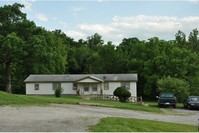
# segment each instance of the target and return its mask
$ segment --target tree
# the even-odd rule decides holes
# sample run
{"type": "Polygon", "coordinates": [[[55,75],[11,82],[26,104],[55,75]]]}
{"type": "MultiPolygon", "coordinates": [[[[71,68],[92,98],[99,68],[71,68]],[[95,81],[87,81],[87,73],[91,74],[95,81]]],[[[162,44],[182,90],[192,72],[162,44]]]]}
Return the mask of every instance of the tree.
{"type": "Polygon", "coordinates": [[[189,94],[189,86],[188,82],[182,79],[176,78],[174,78],[169,76],[167,77],[163,77],[163,78],[158,80],[157,84],[159,91],[164,92],[171,92],[177,97],[178,101],[182,102],[189,94]]]}
{"type": "Polygon", "coordinates": [[[88,47],[84,45],[80,46],[82,47],[77,48],[73,48],[73,47],[69,49],[68,60],[68,64],[69,72],[74,74],[89,73],[90,73],[90,65],[91,65],[93,60],[91,61],[92,58],[91,58],[93,55],[93,51],[88,47]]]}
{"type": "Polygon", "coordinates": [[[101,47],[104,42],[102,39],[102,36],[97,33],[96,33],[90,37],[87,38],[87,45],[91,50],[96,51],[100,48],[98,47],[101,47]]]}
{"type": "Polygon", "coordinates": [[[199,95],[199,71],[197,72],[192,76],[189,76],[189,81],[188,79],[190,86],[190,91],[189,89],[190,95],[194,95],[197,96],[199,95]]]}
{"type": "Polygon", "coordinates": [[[114,91],[113,93],[115,97],[116,95],[118,97],[120,102],[127,102],[128,98],[132,95],[131,94],[125,87],[117,87],[114,91]]]}
{"type": "Polygon", "coordinates": [[[135,37],[131,38],[124,38],[120,44],[121,45],[119,45],[122,50],[127,52],[129,54],[133,51],[134,45],[135,45],[141,42],[140,40],[139,42],[139,39],[135,37]]]}
{"type": "Polygon", "coordinates": [[[20,9],[25,6],[16,3],[12,5],[5,5],[4,7],[0,7],[0,33],[1,37],[0,48],[0,63],[1,63],[5,64],[6,78],[6,91],[11,93],[11,83],[12,65],[21,57],[20,54],[24,52],[22,50],[23,48],[23,42],[21,38],[17,35],[17,31],[21,29],[17,29],[18,26],[21,22],[22,24],[25,19],[26,21],[26,14],[22,13],[20,9]]]}
{"type": "Polygon", "coordinates": [[[179,47],[186,47],[186,36],[184,32],[183,34],[183,32],[179,30],[176,34],[175,36],[176,40],[177,43],[179,47]]]}
{"type": "Polygon", "coordinates": [[[99,49],[98,53],[100,57],[99,64],[100,69],[101,67],[101,73],[114,73],[114,68],[116,67],[115,62],[116,61],[115,56],[115,46],[111,44],[107,44],[109,45],[105,45],[99,49]]]}
{"type": "Polygon", "coordinates": [[[198,38],[199,33],[197,29],[198,28],[194,29],[193,28],[192,32],[190,32],[188,40],[190,42],[188,43],[191,50],[197,52],[198,54],[199,50],[199,36],[198,38]]]}
{"type": "Polygon", "coordinates": [[[19,24],[25,20],[26,20],[26,14],[22,12],[21,13],[21,8],[25,7],[24,6],[20,4],[16,3],[12,4],[14,5],[5,5],[4,7],[0,7],[0,34],[4,36],[6,36],[11,33],[16,31],[18,29],[16,29],[18,24],[19,24]]]}
{"type": "Polygon", "coordinates": [[[20,60],[21,53],[23,53],[23,41],[14,33],[12,33],[8,35],[4,38],[5,37],[0,37],[1,39],[0,48],[1,46],[0,53],[0,62],[5,64],[6,70],[6,76],[7,80],[6,91],[10,93],[11,93],[11,81],[12,67],[13,63],[15,63],[19,58],[20,60]]]}

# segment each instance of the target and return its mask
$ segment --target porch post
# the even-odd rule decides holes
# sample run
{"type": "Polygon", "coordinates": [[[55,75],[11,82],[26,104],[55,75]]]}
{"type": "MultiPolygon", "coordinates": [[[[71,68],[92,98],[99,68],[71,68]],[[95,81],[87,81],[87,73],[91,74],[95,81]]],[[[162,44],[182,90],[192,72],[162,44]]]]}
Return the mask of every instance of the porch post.
{"type": "Polygon", "coordinates": [[[102,83],[100,83],[100,94],[102,97],[103,94],[102,83]]]}

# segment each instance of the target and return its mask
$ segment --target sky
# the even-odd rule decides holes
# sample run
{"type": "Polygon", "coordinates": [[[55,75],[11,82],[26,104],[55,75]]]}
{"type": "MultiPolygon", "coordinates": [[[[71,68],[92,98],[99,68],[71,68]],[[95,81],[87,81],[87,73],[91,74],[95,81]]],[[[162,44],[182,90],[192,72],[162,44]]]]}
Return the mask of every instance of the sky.
{"type": "Polygon", "coordinates": [[[41,26],[48,30],[54,30],[59,29],[63,31],[66,35],[76,40],[82,39],[86,40],[90,36],[94,35],[96,33],[100,34],[105,42],[111,41],[113,44],[118,45],[125,38],[137,37],[140,40],[148,40],[149,38],[156,37],[166,40],[175,40],[175,34],[180,30],[188,36],[191,31],[196,28],[199,30],[199,0],[178,0],[176,1],[170,0],[112,0],[45,0],[0,0],[0,6],[2,6],[15,3],[15,2],[23,4],[26,7],[21,10],[27,14],[27,19],[35,22],[37,26],[41,26]]]}

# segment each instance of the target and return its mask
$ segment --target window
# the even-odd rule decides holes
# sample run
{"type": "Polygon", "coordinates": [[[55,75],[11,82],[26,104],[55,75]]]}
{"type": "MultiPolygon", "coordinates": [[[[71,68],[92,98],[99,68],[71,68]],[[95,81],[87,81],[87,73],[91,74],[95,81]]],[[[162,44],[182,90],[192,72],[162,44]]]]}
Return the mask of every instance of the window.
{"type": "Polygon", "coordinates": [[[84,92],[88,92],[89,90],[89,86],[90,85],[86,84],[84,86],[84,92]]]}
{"type": "Polygon", "coordinates": [[[73,90],[77,90],[77,83],[73,83],[73,90]]]}
{"type": "Polygon", "coordinates": [[[34,90],[39,90],[39,84],[34,84],[34,90]]]}
{"type": "Polygon", "coordinates": [[[130,90],[130,82],[121,82],[121,86],[124,87],[128,90],[130,90]]]}
{"type": "Polygon", "coordinates": [[[109,84],[110,83],[106,82],[104,84],[104,90],[109,90],[109,84]]]}
{"type": "Polygon", "coordinates": [[[60,88],[61,88],[61,83],[53,83],[53,90],[60,88]]]}
{"type": "Polygon", "coordinates": [[[93,91],[97,91],[97,84],[93,84],[92,87],[93,91]]]}

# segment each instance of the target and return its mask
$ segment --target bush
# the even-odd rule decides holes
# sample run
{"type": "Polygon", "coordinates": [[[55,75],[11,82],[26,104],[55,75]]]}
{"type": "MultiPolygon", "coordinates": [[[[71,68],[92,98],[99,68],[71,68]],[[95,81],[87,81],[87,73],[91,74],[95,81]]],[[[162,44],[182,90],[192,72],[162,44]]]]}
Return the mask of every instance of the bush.
{"type": "Polygon", "coordinates": [[[189,85],[185,80],[181,79],[168,76],[169,77],[163,77],[163,78],[158,80],[157,83],[158,88],[160,92],[170,92],[174,94],[179,102],[183,102],[183,101],[189,94],[189,85]]]}
{"type": "Polygon", "coordinates": [[[118,97],[120,102],[126,102],[131,95],[131,93],[124,87],[118,87],[114,90],[113,95],[114,95],[118,97]]]}
{"type": "Polygon", "coordinates": [[[53,89],[55,93],[55,97],[61,97],[61,95],[63,92],[63,88],[60,87],[60,88],[53,89]]]}

